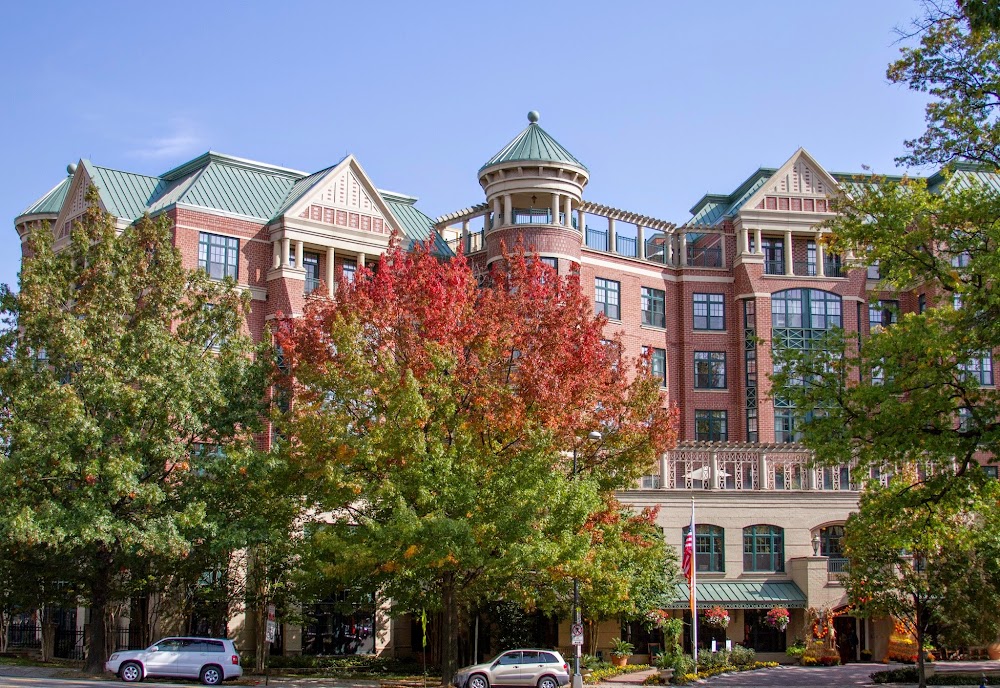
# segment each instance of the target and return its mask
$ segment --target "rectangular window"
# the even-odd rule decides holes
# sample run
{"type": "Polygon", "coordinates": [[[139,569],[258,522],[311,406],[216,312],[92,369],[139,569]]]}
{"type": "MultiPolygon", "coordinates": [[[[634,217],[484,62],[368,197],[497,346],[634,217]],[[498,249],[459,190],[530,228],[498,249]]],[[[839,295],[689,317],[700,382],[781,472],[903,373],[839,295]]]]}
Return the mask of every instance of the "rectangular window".
{"type": "Polygon", "coordinates": [[[558,271],[558,259],[554,257],[540,257],[539,259],[541,263],[550,267],[554,270],[558,271]]]}
{"type": "Polygon", "coordinates": [[[879,300],[869,304],[869,322],[870,328],[881,327],[886,327],[897,322],[899,307],[899,302],[894,300],[879,300]]]}
{"type": "Polygon", "coordinates": [[[880,280],[880,271],[878,261],[876,261],[867,267],[867,279],[872,280],[880,280]]]}
{"type": "Polygon", "coordinates": [[[642,287],[641,294],[642,324],[655,327],[665,328],[665,291],[657,289],[642,287]]]}
{"type": "Polygon", "coordinates": [[[694,385],[696,389],[726,389],[726,352],[707,352],[695,351],[694,356],[694,385]]]}
{"type": "Polygon", "coordinates": [[[235,238],[201,232],[199,236],[199,267],[207,272],[212,280],[221,280],[228,276],[237,279],[238,271],[239,239],[235,238]]]}
{"type": "Polygon", "coordinates": [[[815,241],[811,240],[807,242],[807,255],[805,276],[817,276],[817,249],[815,241]]]}
{"type": "Polygon", "coordinates": [[[595,278],[595,314],[605,314],[610,320],[620,320],[620,282],[609,280],[601,278],[595,278]]]}
{"type": "Polygon", "coordinates": [[[774,417],[775,441],[780,443],[789,442],[798,442],[801,438],[801,433],[797,431],[796,426],[794,409],[786,408],[775,408],[774,417]]]}
{"type": "Polygon", "coordinates": [[[693,295],[693,326],[695,330],[725,330],[725,316],[724,298],[722,294],[697,293],[693,295]]]}
{"type": "Polygon", "coordinates": [[[764,256],[765,266],[765,274],[772,275],[781,275],[785,274],[784,252],[784,243],[783,239],[769,238],[763,238],[761,243],[764,256]]]}
{"type": "Polygon", "coordinates": [[[922,314],[926,310],[927,306],[926,294],[921,293],[918,297],[918,314],[922,314]]]}
{"type": "MultiPolygon", "coordinates": [[[[694,541],[696,570],[700,572],[711,572],[720,573],[725,571],[724,548],[724,532],[721,527],[710,525],[697,524],[695,531],[695,543],[694,541]]],[[[690,526],[682,528],[682,545],[687,536],[690,526]]]]}
{"type": "Polygon", "coordinates": [[[990,353],[986,353],[973,358],[966,363],[958,365],[959,370],[963,371],[963,378],[968,377],[976,381],[981,386],[993,386],[992,358],[990,353]]]}
{"type": "Polygon", "coordinates": [[[305,287],[305,294],[309,294],[317,288],[320,282],[319,273],[319,254],[306,252],[303,255],[303,266],[306,272],[305,287]]]}
{"type": "MultiPolygon", "coordinates": [[[[665,387],[667,385],[666,368],[666,353],[665,349],[659,348],[652,348],[650,358],[650,374],[660,381],[661,386],[665,387]]],[[[643,346],[643,354],[650,352],[650,347],[643,346]]]]}
{"type": "Polygon", "coordinates": [[[355,278],[357,267],[356,261],[343,263],[342,270],[344,281],[348,283],[353,283],[355,278]]]}
{"type": "Polygon", "coordinates": [[[699,441],[727,441],[728,437],[727,424],[727,411],[721,410],[695,410],[695,439],[699,441]]]}

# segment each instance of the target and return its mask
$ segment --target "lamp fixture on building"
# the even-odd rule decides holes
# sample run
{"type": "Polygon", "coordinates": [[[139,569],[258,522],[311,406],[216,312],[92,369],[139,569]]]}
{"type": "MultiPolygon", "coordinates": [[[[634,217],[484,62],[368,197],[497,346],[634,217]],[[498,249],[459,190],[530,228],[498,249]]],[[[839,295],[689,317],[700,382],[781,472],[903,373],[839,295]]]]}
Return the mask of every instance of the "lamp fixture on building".
{"type": "Polygon", "coordinates": [[[813,556],[819,556],[820,540],[819,534],[818,533],[813,536],[812,540],[813,556]]]}

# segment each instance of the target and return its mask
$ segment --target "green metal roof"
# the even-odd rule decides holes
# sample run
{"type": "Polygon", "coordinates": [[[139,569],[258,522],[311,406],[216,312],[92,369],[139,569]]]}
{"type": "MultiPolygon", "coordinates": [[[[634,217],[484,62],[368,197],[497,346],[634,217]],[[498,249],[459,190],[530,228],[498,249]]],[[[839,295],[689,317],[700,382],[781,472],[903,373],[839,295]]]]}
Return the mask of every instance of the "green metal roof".
{"type": "Polygon", "coordinates": [[[690,210],[693,216],[686,224],[690,225],[713,226],[724,218],[734,216],[738,211],[769,178],[775,174],[778,168],[767,168],[761,167],[748,177],[732,194],[706,194],[690,210]]]}
{"type": "Polygon", "coordinates": [[[65,178],[40,198],[33,203],[20,214],[20,216],[40,214],[51,214],[55,215],[59,213],[69,189],[72,179],[71,175],[65,178]]]}
{"type": "MultiPolygon", "coordinates": [[[[699,609],[719,606],[729,609],[759,609],[768,608],[778,605],[788,608],[806,608],[806,597],[794,582],[786,582],[709,582],[697,584],[697,605],[699,609]]],[[[674,609],[689,608],[689,586],[685,583],[678,583],[675,587],[675,599],[668,607],[674,609]]]]}
{"type": "Polygon", "coordinates": [[[168,184],[159,178],[136,174],[93,165],[89,160],[84,159],[82,162],[89,175],[108,211],[117,217],[131,222],[142,216],[146,211],[153,198],[165,189],[168,184]]]}
{"type": "Polygon", "coordinates": [[[337,166],[334,165],[297,180],[289,190],[284,200],[275,211],[273,217],[276,218],[283,214],[323,178],[332,169],[337,166]]]}
{"type": "Polygon", "coordinates": [[[455,255],[451,248],[434,228],[434,221],[415,207],[416,198],[379,190],[380,195],[400,224],[403,231],[411,246],[416,242],[425,242],[430,236],[434,238],[433,251],[436,255],[446,256],[455,255]]]}
{"type": "Polygon", "coordinates": [[[480,171],[497,164],[523,161],[528,162],[554,162],[573,165],[587,171],[587,168],[566,149],[537,124],[537,113],[529,113],[529,119],[532,123],[481,167],[480,171]],[[534,120],[530,119],[534,114],[534,120]]]}

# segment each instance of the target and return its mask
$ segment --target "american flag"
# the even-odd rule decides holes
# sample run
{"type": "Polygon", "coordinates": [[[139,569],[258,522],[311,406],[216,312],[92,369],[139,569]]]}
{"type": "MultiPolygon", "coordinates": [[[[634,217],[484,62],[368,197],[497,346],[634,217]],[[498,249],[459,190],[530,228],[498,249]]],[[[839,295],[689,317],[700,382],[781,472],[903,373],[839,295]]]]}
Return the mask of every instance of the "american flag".
{"type": "Polygon", "coordinates": [[[694,554],[694,530],[693,525],[688,530],[684,543],[682,563],[682,570],[689,584],[692,582],[694,554]]]}

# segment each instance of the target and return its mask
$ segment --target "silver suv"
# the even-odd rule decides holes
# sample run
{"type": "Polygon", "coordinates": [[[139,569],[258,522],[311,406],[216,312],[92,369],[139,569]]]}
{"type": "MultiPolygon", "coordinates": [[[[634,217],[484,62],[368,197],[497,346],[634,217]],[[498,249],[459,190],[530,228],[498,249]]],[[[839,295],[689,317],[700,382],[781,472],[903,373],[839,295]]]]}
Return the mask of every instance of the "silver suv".
{"type": "Polygon", "coordinates": [[[569,668],[563,657],[555,650],[519,649],[505,652],[488,662],[470,666],[459,670],[451,682],[458,688],[489,688],[493,686],[535,686],[539,688],[556,688],[569,684],[569,668]]]}
{"type": "Polygon", "coordinates": [[[240,657],[232,641],[227,639],[188,637],[171,637],[160,640],[145,650],[115,652],[105,664],[105,669],[117,675],[125,682],[137,682],[149,677],[172,677],[197,678],[206,685],[217,685],[226,680],[238,678],[242,675],[240,657]]]}

